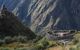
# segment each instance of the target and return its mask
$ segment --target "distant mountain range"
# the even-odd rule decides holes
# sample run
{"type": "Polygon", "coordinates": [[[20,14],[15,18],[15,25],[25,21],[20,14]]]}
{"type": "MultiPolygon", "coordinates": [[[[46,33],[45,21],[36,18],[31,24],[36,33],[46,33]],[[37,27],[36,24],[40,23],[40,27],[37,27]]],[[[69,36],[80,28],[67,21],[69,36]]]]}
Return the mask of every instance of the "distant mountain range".
{"type": "Polygon", "coordinates": [[[80,0],[13,0],[15,1],[11,0],[0,0],[0,8],[3,4],[7,5],[5,6],[16,15],[18,16],[19,20],[21,20],[24,25],[27,26],[32,30],[37,33],[43,32],[43,33],[47,31],[48,30],[80,30],[80,0]]]}

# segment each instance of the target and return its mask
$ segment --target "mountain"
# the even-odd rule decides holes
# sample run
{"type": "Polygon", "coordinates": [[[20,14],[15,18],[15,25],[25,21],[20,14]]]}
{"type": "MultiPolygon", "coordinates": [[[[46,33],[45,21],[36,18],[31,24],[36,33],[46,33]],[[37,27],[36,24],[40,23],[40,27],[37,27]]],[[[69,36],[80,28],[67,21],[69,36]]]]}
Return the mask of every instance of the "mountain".
{"type": "Polygon", "coordinates": [[[18,19],[17,16],[16,16],[11,12],[8,11],[7,8],[5,8],[4,4],[3,7],[1,11],[0,18],[0,35],[3,36],[15,36],[19,35],[23,36],[27,36],[28,39],[33,39],[37,36],[33,33],[35,32],[32,32],[29,28],[24,26],[18,19]]]}
{"type": "Polygon", "coordinates": [[[80,12],[80,0],[33,0],[34,2],[34,3],[30,5],[30,7],[29,14],[27,15],[31,16],[31,29],[36,32],[40,32],[45,31],[46,32],[48,30],[80,30],[80,14],[79,16],[80,12]]]}
{"type": "Polygon", "coordinates": [[[26,18],[27,19],[26,17],[28,12],[28,8],[31,1],[31,0],[0,0],[0,8],[2,8],[3,5],[5,5],[7,9],[9,9],[10,12],[11,12],[19,18],[19,20],[21,20],[23,24],[25,25],[24,23],[26,23],[26,25],[29,25],[27,23],[29,23],[29,22],[27,22],[26,18]],[[26,21],[25,20],[26,20],[26,21]]]}
{"type": "Polygon", "coordinates": [[[33,31],[37,33],[45,33],[48,29],[48,31],[51,30],[79,30],[80,32],[80,14],[79,16],[80,12],[80,0],[13,0],[15,1],[11,0],[0,0],[0,8],[4,3],[6,6],[9,10],[9,11],[13,11],[11,12],[18,16],[18,19],[26,26],[27,26],[33,31]]]}

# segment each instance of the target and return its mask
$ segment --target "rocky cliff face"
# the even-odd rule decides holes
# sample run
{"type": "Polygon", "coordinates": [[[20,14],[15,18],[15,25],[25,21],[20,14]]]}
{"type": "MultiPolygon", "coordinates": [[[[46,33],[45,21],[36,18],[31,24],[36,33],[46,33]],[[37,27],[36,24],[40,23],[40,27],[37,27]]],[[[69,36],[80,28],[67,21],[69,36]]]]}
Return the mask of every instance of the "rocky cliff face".
{"type": "Polygon", "coordinates": [[[32,0],[35,1],[31,3],[29,12],[29,16],[31,16],[31,29],[36,32],[40,32],[45,31],[46,33],[46,30],[80,30],[80,14],[79,16],[80,12],[80,1],[79,0],[75,1],[77,0],[32,0]]]}
{"type": "Polygon", "coordinates": [[[24,35],[28,37],[28,39],[33,39],[37,36],[27,27],[24,27],[22,23],[18,20],[17,16],[16,16],[12,13],[7,10],[7,7],[6,9],[4,5],[2,11],[1,9],[0,20],[0,35],[3,36],[13,36],[20,35],[24,35]]]}

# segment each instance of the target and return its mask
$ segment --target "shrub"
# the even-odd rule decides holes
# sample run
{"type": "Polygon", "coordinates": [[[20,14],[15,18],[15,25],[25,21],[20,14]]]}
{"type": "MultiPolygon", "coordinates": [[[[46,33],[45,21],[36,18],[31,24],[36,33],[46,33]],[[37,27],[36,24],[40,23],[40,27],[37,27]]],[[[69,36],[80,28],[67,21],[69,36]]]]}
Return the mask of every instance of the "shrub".
{"type": "Polygon", "coordinates": [[[4,38],[6,44],[12,43],[12,38],[9,36],[8,36],[4,38]]]}
{"type": "Polygon", "coordinates": [[[9,48],[1,48],[0,50],[9,50],[9,48]]]}
{"type": "Polygon", "coordinates": [[[75,48],[71,48],[68,50],[75,50],[75,48]]]}

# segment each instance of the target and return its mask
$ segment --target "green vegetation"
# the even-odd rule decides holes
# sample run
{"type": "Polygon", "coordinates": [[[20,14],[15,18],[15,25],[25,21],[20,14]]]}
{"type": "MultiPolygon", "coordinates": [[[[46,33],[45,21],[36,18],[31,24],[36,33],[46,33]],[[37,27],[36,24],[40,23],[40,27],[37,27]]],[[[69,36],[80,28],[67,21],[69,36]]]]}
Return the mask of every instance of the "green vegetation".
{"type": "Polygon", "coordinates": [[[69,49],[72,50],[72,49],[75,50],[80,50],[80,32],[78,32],[74,37],[73,44],[76,46],[71,48],[69,49]]]}
{"type": "Polygon", "coordinates": [[[11,37],[7,37],[5,42],[2,46],[1,44],[0,50],[43,50],[50,47],[55,46],[58,44],[54,41],[51,41],[49,40],[45,37],[40,37],[40,36],[33,42],[29,41],[25,41],[26,39],[24,41],[24,38],[17,38],[19,39],[15,38],[14,37],[14,42],[12,43],[8,43],[8,41],[11,42],[11,37]]]}
{"type": "MultiPolygon", "coordinates": [[[[11,39],[11,37],[6,37],[6,38],[4,38],[4,41],[5,41],[3,44],[1,41],[0,44],[2,44],[0,47],[0,50],[46,50],[50,48],[55,48],[55,47],[61,46],[59,47],[60,48],[60,47],[63,48],[64,47],[64,50],[65,48],[70,48],[65,50],[80,50],[80,33],[79,32],[75,34],[74,39],[68,44],[65,47],[61,43],[58,43],[57,41],[50,40],[46,38],[46,36],[43,37],[39,36],[36,39],[28,41],[27,38],[25,36],[15,36],[14,38],[11,39]],[[13,42],[11,43],[11,42],[13,42]],[[13,40],[13,41],[12,41],[13,40]]],[[[50,49],[51,50],[51,49],[50,49]]]]}
{"type": "Polygon", "coordinates": [[[43,50],[50,47],[54,46],[58,46],[57,45],[56,41],[52,41],[48,39],[45,37],[43,37],[43,38],[36,42],[34,46],[35,50],[43,50]]]}

